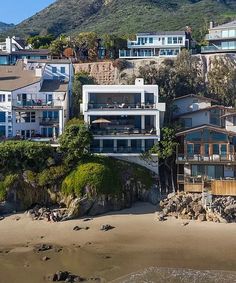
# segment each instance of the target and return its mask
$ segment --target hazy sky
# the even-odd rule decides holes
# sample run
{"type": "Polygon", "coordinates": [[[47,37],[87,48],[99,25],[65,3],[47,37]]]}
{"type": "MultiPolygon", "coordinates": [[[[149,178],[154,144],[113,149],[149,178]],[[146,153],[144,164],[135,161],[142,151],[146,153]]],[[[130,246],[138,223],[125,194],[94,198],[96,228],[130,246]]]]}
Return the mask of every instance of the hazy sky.
{"type": "Polygon", "coordinates": [[[37,12],[48,6],[50,4],[56,1],[57,0],[0,0],[0,22],[11,23],[12,23],[16,24],[33,15],[37,12]]]}

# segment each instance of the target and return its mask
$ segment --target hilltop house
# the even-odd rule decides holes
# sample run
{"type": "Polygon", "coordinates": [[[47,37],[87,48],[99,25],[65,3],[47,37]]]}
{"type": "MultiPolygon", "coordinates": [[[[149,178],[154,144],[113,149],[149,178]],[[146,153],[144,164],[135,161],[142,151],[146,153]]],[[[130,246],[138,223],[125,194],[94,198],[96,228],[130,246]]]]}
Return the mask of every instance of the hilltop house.
{"type": "Polygon", "coordinates": [[[36,60],[45,59],[50,59],[50,53],[48,49],[32,49],[27,46],[25,41],[17,37],[13,36],[14,37],[8,37],[4,42],[0,42],[0,65],[5,65],[16,64],[17,60],[26,59],[32,59],[36,60]]]}
{"type": "MultiPolygon", "coordinates": [[[[96,153],[103,154],[142,164],[143,162],[140,158],[140,154],[150,149],[154,144],[160,140],[160,127],[162,123],[165,109],[165,104],[158,101],[158,86],[154,85],[144,85],[143,79],[136,79],[135,85],[85,85],[83,88],[83,97],[82,112],[84,116],[84,121],[90,125],[94,138],[93,143],[91,147],[91,151],[96,153]]],[[[152,165],[151,169],[158,172],[158,167],[156,163],[154,170],[152,165]]]]}
{"type": "Polygon", "coordinates": [[[208,46],[205,46],[201,48],[201,53],[215,53],[236,52],[236,21],[233,21],[222,25],[214,26],[213,22],[210,23],[209,33],[207,34],[205,38],[208,42],[208,46]]]}
{"type": "Polygon", "coordinates": [[[190,48],[192,40],[190,32],[180,31],[165,31],[167,32],[145,33],[137,33],[135,41],[127,40],[127,50],[120,50],[119,54],[119,58],[133,59],[138,58],[136,59],[159,57],[170,57],[177,56],[180,52],[182,48],[190,48]]]}
{"type": "Polygon", "coordinates": [[[51,138],[55,138],[62,133],[66,121],[69,117],[69,106],[72,86],[73,70],[72,63],[68,60],[19,60],[15,66],[0,66],[0,139],[17,137],[22,138],[40,138],[44,137],[51,138]]]}
{"type": "Polygon", "coordinates": [[[233,108],[216,105],[212,105],[213,100],[206,98],[193,95],[189,95],[175,99],[173,103],[177,110],[173,114],[174,120],[179,124],[180,128],[176,135],[179,142],[177,149],[176,159],[177,169],[177,180],[178,188],[190,192],[201,192],[209,189],[213,194],[230,195],[236,195],[236,125],[236,112],[233,108]]]}

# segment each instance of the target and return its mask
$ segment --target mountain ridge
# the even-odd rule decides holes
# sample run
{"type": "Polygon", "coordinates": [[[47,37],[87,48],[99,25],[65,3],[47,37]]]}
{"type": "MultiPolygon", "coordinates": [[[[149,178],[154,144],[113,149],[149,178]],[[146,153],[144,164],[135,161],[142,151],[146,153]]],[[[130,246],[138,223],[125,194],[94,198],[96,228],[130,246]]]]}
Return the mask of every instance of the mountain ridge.
{"type": "Polygon", "coordinates": [[[228,0],[57,0],[56,2],[19,24],[9,31],[11,35],[16,34],[22,36],[41,34],[41,35],[50,34],[57,36],[63,33],[68,34],[72,34],[83,31],[94,31],[100,34],[107,33],[113,33],[121,35],[140,32],[183,29],[187,26],[191,26],[196,34],[207,30],[209,21],[214,20],[219,23],[222,23],[236,18],[236,1],[228,0]]]}

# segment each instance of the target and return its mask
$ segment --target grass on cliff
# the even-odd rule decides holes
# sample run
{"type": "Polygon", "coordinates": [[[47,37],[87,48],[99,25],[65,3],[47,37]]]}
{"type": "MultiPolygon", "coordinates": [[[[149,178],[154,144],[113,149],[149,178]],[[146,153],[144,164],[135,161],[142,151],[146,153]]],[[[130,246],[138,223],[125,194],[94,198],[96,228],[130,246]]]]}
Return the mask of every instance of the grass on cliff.
{"type": "Polygon", "coordinates": [[[153,182],[151,174],[148,170],[137,165],[109,158],[94,157],[78,165],[76,169],[71,172],[64,180],[62,184],[62,192],[67,195],[75,193],[74,194],[79,197],[85,194],[91,195],[96,194],[117,195],[121,193],[126,179],[132,178],[136,181],[139,181],[147,187],[145,188],[150,188],[153,182]]]}

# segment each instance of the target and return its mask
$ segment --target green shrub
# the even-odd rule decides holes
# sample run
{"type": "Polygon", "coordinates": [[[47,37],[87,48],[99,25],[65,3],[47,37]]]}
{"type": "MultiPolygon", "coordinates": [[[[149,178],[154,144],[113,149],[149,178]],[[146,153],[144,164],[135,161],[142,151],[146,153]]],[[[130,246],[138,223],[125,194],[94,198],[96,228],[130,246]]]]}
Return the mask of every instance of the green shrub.
{"type": "Polygon", "coordinates": [[[6,197],[7,193],[6,189],[4,185],[4,183],[2,180],[0,183],[0,201],[4,201],[6,197]]]}
{"type": "Polygon", "coordinates": [[[40,173],[38,175],[38,182],[39,186],[43,186],[54,185],[58,183],[66,174],[67,173],[67,169],[66,167],[61,165],[62,166],[54,166],[44,170],[40,173]]]}
{"type": "Polygon", "coordinates": [[[119,178],[119,174],[111,167],[107,165],[109,164],[101,159],[97,159],[97,161],[93,161],[86,163],[80,165],[66,177],[62,184],[62,191],[67,195],[74,192],[77,196],[81,196],[87,192],[88,193],[92,194],[96,192],[98,194],[118,194],[121,189],[121,183],[119,178]],[[88,189],[88,191],[85,190],[88,189]]]}

